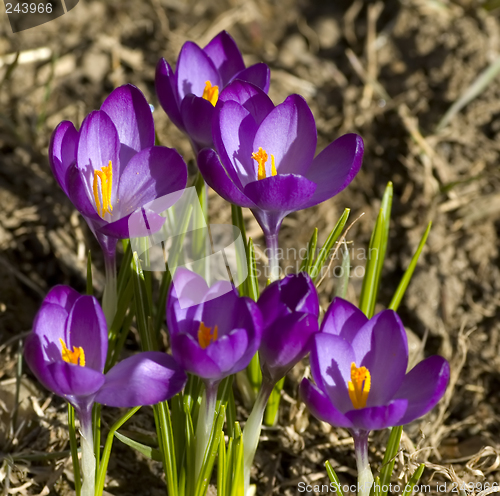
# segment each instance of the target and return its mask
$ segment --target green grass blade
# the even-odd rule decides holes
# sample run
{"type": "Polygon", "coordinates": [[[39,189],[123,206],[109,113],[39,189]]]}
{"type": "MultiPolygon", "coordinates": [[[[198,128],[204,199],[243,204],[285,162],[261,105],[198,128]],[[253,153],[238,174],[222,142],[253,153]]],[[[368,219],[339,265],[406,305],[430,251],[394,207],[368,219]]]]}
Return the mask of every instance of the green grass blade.
{"type": "Polygon", "coordinates": [[[94,403],[92,410],[93,437],[94,452],[96,463],[96,476],[99,467],[101,452],[100,453],[101,431],[101,405],[97,403],[94,403]]]}
{"type": "Polygon", "coordinates": [[[230,495],[233,496],[244,496],[244,467],[243,463],[244,459],[243,438],[241,429],[238,422],[235,422],[234,434],[234,438],[232,470],[231,490],[230,495]]]}
{"type": "Polygon", "coordinates": [[[309,274],[314,281],[321,275],[321,271],[330,252],[333,248],[337,240],[340,236],[344,228],[350,213],[350,209],[346,208],[335,226],[329,235],[327,239],[321,249],[313,265],[310,270],[309,274]]]}
{"type": "Polygon", "coordinates": [[[217,466],[217,496],[225,496],[226,492],[225,491],[226,484],[225,483],[227,477],[226,468],[226,449],[224,437],[224,432],[221,430],[220,437],[217,466]]]}
{"type": "Polygon", "coordinates": [[[350,260],[349,251],[346,246],[344,241],[344,248],[346,248],[342,250],[342,256],[341,273],[338,284],[336,285],[335,296],[345,299],[346,297],[348,286],[350,274],[350,260]]]}
{"type": "Polygon", "coordinates": [[[279,408],[281,397],[281,391],[283,388],[285,378],[284,377],[278,381],[274,387],[269,399],[267,406],[265,411],[264,420],[265,425],[271,426],[276,424],[278,417],[279,408]]]}
{"type": "Polygon", "coordinates": [[[340,482],[329,460],[328,459],[325,463],[326,470],[329,478],[332,484],[333,483],[334,484],[335,492],[339,494],[340,496],[344,496],[341,487],[340,482]]]}
{"type": "Polygon", "coordinates": [[[141,443],[124,435],[117,431],[114,436],[123,443],[139,452],[148,458],[157,461],[162,461],[161,453],[160,450],[141,443]]]}
{"type": "Polygon", "coordinates": [[[248,242],[247,265],[248,274],[247,281],[248,293],[247,295],[255,301],[257,301],[259,297],[259,289],[258,282],[256,265],[255,252],[254,246],[252,238],[249,238],[248,242]]]}
{"type": "MultiPolygon", "coordinates": [[[[387,444],[380,474],[380,481],[381,487],[388,487],[389,483],[390,483],[394,467],[395,461],[399,448],[403,427],[399,426],[397,427],[393,427],[387,444]]],[[[381,490],[381,496],[386,496],[388,491],[381,490]]]]}
{"type": "Polygon", "coordinates": [[[315,257],[316,245],[317,247],[318,230],[319,229],[315,228],[307,245],[306,256],[302,262],[299,271],[302,272],[306,272],[310,274],[313,263],[315,257]]]}
{"type": "Polygon", "coordinates": [[[76,496],[80,496],[81,490],[81,477],[79,461],[78,456],[78,445],[76,437],[75,420],[75,411],[73,406],[68,403],[68,425],[69,431],[70,447],[74,472],[75,492],[76,496]]]}
{"type": "MultiPolygon", "coordinates": [[[[240,231],[245,251],[245,254],[248,254],[248,243],[246,237],[246,230],[241,207],[231,204],[231,210],[232,224],[237,227],[240,231]]],[[[241,260],[241,257],[237,257],[236,261],[237,265],[238,278],[240,281],[243,280],[243,274],[247,271],[243,270],[247,263],[246,260],[241,260]]],[[[240,296],[248,296],[247,292],[248,290],[248,283],[246,279],[238,288],[240,296]]],[[[240,252],[236,251],[236,255],[238,256],[240,252]]]]}
{"type": "Polygon", "coordinates": [[[410,496],[413,494],[413,490],[414,486],[418,483],[422,475],[425,468],[425,464],[421,464],[417,470],[414,473],[410,479],[405,487],[405,490],[402,496],[410,496]]]}
{"type": "Polygon", "coordinates": [[[397,311],[397,310],[402,299],[409,284],[414,271],[421,253],[426,242],[432,226],[432,222],[429,223],[423,235],[416,251],[412,258],[410,263],[403,276],[390,303],[388,308],[397,311]]]}

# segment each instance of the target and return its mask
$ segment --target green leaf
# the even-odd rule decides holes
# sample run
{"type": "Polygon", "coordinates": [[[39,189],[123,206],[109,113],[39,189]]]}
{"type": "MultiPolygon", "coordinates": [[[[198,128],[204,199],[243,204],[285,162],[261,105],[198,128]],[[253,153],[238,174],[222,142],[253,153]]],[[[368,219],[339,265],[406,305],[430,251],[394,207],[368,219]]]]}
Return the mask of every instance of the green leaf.
{"type": "Polygon", "coordinates": [[[335,490],[340,496],[344,496],[341,487],[340,482],[329,460],[328,459],[325,463],[326,470],[330,480],[334,485],[335,490]]]}
{"type": "Polygon", "coordinates": [[[243,438],[241,429],[239,423],[235,421],[234,438],[232,470],[231,489],[230,496],[244,496],[244,467],[243,463],[244,459],[243,438]]]}
{"type": "Polygon", "coordinates": [[[306,258],[302,262],[299,271],[302,272],[307,272],[309,275],[311,272],[311,268],[314,260],[317,243],[318,234],[318,230],[319,229],[315,228],[307,246],[306,258]]]}
{"type": "Polygon", "coordinates": [[[344,241],[344,249],[342,250],[342,254],[341,275],[335,291],[335,296],[345,299],[346,297],[348,286],[350,274],[350,260],[349,251],[346,246],[344,241]]]}
{"type": "Polygon", "coordinates": [[[405,490],[402,496],[410,496],[413,494],[413,490],[414,486],[418,483],[422,475],[425,468],[425,464],[421,464],[417,470],[414,473],[410,479],[405,487],[405,490]]]}
{"type": "Polygon", "coordinates": [[[157,461],[162,461],[161,454],[159,450],[146,445],[132,439],[124,435],[119,432],[115,432],[115,436],[123,443],[129,446],[142,454],[150,459],[157,461]]]}
{"type": "MultiPolygon", "coordinates": [[[[380,483],[383,490],[384,486],[388,488],[389,483],[390,483],[394,467],[395,461],[399,448],[403,428],[402,426],[392,427],[385,453],[380,474],[380,483]]],[[[388,489],[385,491],[381,490],[381,496],[387,496],[388,489]]]]}
{"type": "Polygon", "coordinates": [[[409,284],[414,271],[421,253],[426,242],[432,226],[432,222],[429,222],[427,227],[415,253],[413,256],[411,261],[401,280],[391,301],[388,308],[396,311],[402,299],[409,284]]]}
{"type": "Polygon", "coordinates": [[[281,397],[281,391],[283,388],[285,378],[283,376],[275,385],[268,401],[267,406],[265,411],[264,420],[265,425],[271,426],[276,424],[278,417],[279,408],[281,397]]]}
{"type": "Polygon", "coordinates": [[[75,411],[73,406],[68,403],[68,423],[70,443],[70,447],[74,472],[75,492],[76,496],[80,496],[81,490],[81,478],[79,461],[78,456],[78,446],[76,437],[75,420],[75,411]]]}
{"type": "Polygon", "coordinates": [[[328,237],[321,249],[313,265],[310,270],[309,274],[314,281],[320,276],[327,257],[334,246],[337,240],[341,234],[344,228],[350,213],[350,209],[346,208],[338,221],[336,225],[331,232],[328,237]]]}
{"type": "Polygon", "coordinates": [[[219,450],[218,454],[217,469],[217,496],[225,496],[226,494],[225,487],[226,489],[226,481],[227,477],[226,468],[226,449],[224,437],[224,433],[223,430],[220,434],[219,450]]]}
{"type": "MultiPolygon", "coordinates": [[[[236,205],[231,204],[231,208],[232,224],[237,227],[240,231],[246,255],[248,254],[248,243],[246,237],[246,230],[241,207],[236,205]]],[[[240,251],[236,250],[237,260],[237,266],[238,278],[240,281],[243,280],[243,275],[247,271],[243,268],[247,266],[247,261],[242,259],[238,256],[240,251]]],[[[240,296],[248,296],[248,284],[246,279],[238,288],[240,296]]]]}
{"type": "Polygon", "coordinates": [[[248,274],[247,279],[248,294],[247,295],[255,301],[257,301],[259,297],[259,289],[258,282],[256,265],[255,252],[254,246],[252,238],[249,238],[248,242],[247,265],[248,274]]]}

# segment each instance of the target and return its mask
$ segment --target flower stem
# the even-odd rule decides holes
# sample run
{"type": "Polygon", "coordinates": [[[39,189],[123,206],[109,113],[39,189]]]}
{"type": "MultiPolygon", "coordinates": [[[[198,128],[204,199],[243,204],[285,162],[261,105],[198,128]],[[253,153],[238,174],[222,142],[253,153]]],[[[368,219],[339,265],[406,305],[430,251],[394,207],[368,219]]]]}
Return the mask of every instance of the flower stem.
{"type": "Polygon", "coordinates": [[[102,307],[105,315],[108,327],[110,327],[116,314],[117,304],[117,285],[116,262],[116,254],[105,254],[104,256],[105,266],[105,288],[104,290],[102,307]]]}
{"type": "Polygon", "coordinates": [[[369,496],[374,481],[368,458],[368,431],[361,430],[351,431],[354,441],[355,453],[358,475],[358,496],[369,496]]]}
{"type": "Polygon", "coordinates": [[[250,481],[250,473],[258,444],[265,410],[268,400],[274,388],[274,384],[264,377],[262,383],[252,410],[250,415],[247,420],[243,432],[244,464],[244,495],[247,495],[250,481]]]}
{"type": "Polygon", "coordinates": [[[210,436],[214,419],[217,397],[218,386],[220,381],[207,381],[205,383],[205,389],[200,407],[196,430],[196,444],[195,467],[195,475],[197,479],[201,471],[206,450],[210,436]]]}
{"type": "Polygon", "coordinates": [[[278,234],[270,234],[265,236],[269,262],[269,267],[270,271],[269,278],[272,282],[279,279],[280,275],[280,271],[278,255],[278,234]]]}
{"type": "Polygon", "coordinates": [[[94,496],[95,488],[95,481],[96,463],[94,454],[92,422],[92,402],[90,404],[78,409],[78,415],[80,422],[80,440],[82,456],[81,461],[82,466],[81,470],[83,477],[83,482],[81,490],[81,496],[94,496]]]}

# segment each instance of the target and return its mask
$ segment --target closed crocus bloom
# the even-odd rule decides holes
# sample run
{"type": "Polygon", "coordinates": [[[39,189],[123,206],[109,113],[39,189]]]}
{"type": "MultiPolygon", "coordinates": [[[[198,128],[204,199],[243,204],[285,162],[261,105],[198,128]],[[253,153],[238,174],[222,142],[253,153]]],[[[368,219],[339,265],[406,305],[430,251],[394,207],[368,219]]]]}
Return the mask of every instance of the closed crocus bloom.
{"type": "Polygon", "coordinates": [[[280,379],[300,360],[308,353],[311,336],[318,331],[319,302],[315,286],[308,274],[304,273],[287,275],[284,279],[274,282],[267,287],[259,298],[258,305],[263,317],[264,326],[259,354],[261,368],[263,374],[273,385],[280,379]]]}
{"type": "Polygon", "coordinates": [[[312,413],[318,418],[334,426],[348,428],[354,437],[359,476],[366,487],[362,494],[368,494],[372,479],[368,463],[367,440],[369,431],[402,425],[417,419],[431,410],[444,394],[448,383],[450,370],[448,362],[442,356],[432,356],[422,361],[406,374],[408,359],[408,346],[406,332],[397,314],[391,310],[384,310],[369,320],[357,307],[337,297],[326,313],[319,333],[314,336],[310,357],[311,371],[315,385],[305,378],[301,384],[301,396],[312,413]]]}
{"type": "Polygon", "coordinates": [[[212,147],[212,118],[219,95],[225,86],[233,80],[238,79],[251,82],[267,93],[269,88],[270,74],[269,68],[263,63],[259,63],[246,68],[241,53],[233,39],[227,32],[222,31],[203,49],[194,43],[189,41],[184,44],[179,54],[175,73],[163,58],[159,61],[156,72],[156,91],[161,105],[173,123],[190,137],[194,149],[197,153],[202,147],[212,147]]]}
{"type": "Polygon", "coordinates": [[[213,137],[216,153],[209,149],[202,150],[198,156],[198,166],[206,182],[222,197],[233,204],[250,208],[264,232],[272,264],[276,260],[277,237],[282,220],[289,213],[319,204],[340,192],[350,183],[360,168],[364,149],[361,137],[355,134],[347,134],[337,139],[315,157],[317,138],[316,126],[312,113],[305,100],[300,95],[292,95],[276,107],[264,92],[254,85],[240,81],[234,81],[220,94],[213,125],[213,137]]]}

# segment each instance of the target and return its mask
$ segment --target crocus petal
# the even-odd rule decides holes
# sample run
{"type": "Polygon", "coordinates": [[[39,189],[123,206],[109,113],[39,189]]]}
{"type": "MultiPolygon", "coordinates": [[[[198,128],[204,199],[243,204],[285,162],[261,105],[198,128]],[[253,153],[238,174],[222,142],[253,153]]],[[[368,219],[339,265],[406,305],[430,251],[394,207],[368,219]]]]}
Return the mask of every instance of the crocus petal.
{"type": "MultiPolygon", "coordinates": [[[[47,369],[47,365],[50,363],[47,355],[52,355],[42,344],[42,340],[40,336],[34,333],[32,333],[26,338],[24,346],[24,357],[30,369],[43,386],[49,390],[55,392],[56,385],[54,382],[52,375],[47,369]]],[[[52,350],[54,355],[60,352],[54,344],[52,350]]]]}
{"type": "Polygon", "coordinates": [[[354,305],[343,299],[338,297],[333,300],[324,316],[321,326],[321,332],[323,332],[339,336],[351,344],[361,327],[367,323],[368,319],[365,314],[354,305]]]}
{"type": "Polygon", "coordinates": [[[50,303],[58,305],[64,308],[68,313],[76,301],[82,295],[72,288],[68,286],[62,285],[57,285],[51,289],[44,299],[44,303],[50,303]]]}
{"type": "Polygon", "coordinates": [[[401,385],[406,372],[408,361],[408,350],[406,332],[397,314],[391,310],[384,310],[372,318],[361,329],[353,340],[352,345],[356,355],[356,363],[358,367],[365,366],[371,374],[371,388],[369,393],[367,405],[372,406],[387,404],[392,398],[401,385]],[[363,347],[362,343],[367,338],[369,349],[366,355],[362,356],[363,347]],[[368,338],[368,333],[364,334],[367,329],[372,335],[368,338]]]}
{"type": "Polygon", "coordinates": [[[431,356],[418,364],[406,375],[401,386],[395,395],[394,399],[404,399],[408,400],[408,407],[403,417],[394,425],[403,425],[412,421],[422,416],[432,409],[438,402],[444,394],[449,380],[450,372],[450,368],[448,362],[443,358],[439,356],[431,356]]]}
{"type": "Polygon", "coordinates": [[[172,357],[164,353],[158,352],[144,352],[125,359],[113,367],[106,375],[104,384],[97,394],[96,401],[109,406],[130,408],[141,405],[152,405],[169,399],[183,389],[187,379],[186,374],[172,357]]]}
{"type": "Polygon", "coordinates": [[[83,295],[75,303],[69,315],[66,326],[66,337],[65,344],[70,350],[74,347],[82,347],[85,354],[85,368],[90,368],[100,372],[103,371],[106,360],[108,344],[108,337],[106,320],[103,312],[96,298],[88,295],[83,295]]]}
{"type": "Polygon", "coordinates": [[[279,211],[288,213],[299,209],[315,191],[316,185],[304,177],[293,174],[277,175],[249,183],[245,187],[243,191],[245,195],[260,209],[268,211],[279,211]]]}
{"type": "Polygon", "coordinates": [[[310,358],[311,370],[312,376],[319,388],[325,392],[339,411],[346,412],[353,408],[351,400],[349,396],[347,387],[348,383],[351,379],[351,365],[355,360],[355,355],[354,351],[350,345],[339,337],[330,334],[322,333],[318,333],[313,336],[312,341],[310,358]]]}
{"type": "Polygon", "coordinates": [[[120,159],[123,169],[134,154],[146,148],[153,146],[155,141],[154,126],[152,114],[150,107],[143,94],[140,90],[131,84],[127,84],[116,89],[109,95],[101,106],[101,110],[108,114],[115,125],[121,145],[120,152],[120,159]]]}
{"type": "Polygon", "coordinates": [[[187,181],[187,167],[183,159],[175,149],[159,146],[153,146],[136,154],[125,168],[120,179],[118,194],[120,206],[120,215],[127,215],[157,198],[176,192],[185,188],[187,181]]]}
{"type": "Polygon", "coordinates": [[[216,153],[210,149],[203,149],[198,155],[198,166],[200,171],[208,185],[212,188],[223,198],[229,202],[244,207],[253,208],[257,207],[251,200],[240,191],[227,175],[219,160],[216,153]]]}
{"type": "Polygon", "coordinates": [[[76,159],[76,148],[78,140],[78,132],[70,121],[62,121],[57,127],[52,134],[49,146],[49,162],[53,173],[58,183],[65,193],[68,195],[66,183],[66,175],[68,167],[74,163],[76,159]]]}
{"type": "Polygon", "coordinates": [[[378,430],[397,425],[401,423],[400,421],[404,414],[408,405],[408,401],[404,399],[393,400],[389,405],[364,408],[357,410],[351,410],[344,415],[351,421],[355,428],[368,431],[373,430],[378,430]]]}
{"type": "Polygon", "coordinates": [[[237,73],[245,69],[245,65],[241,53],[232,37],[225,31],[223,31],[216,36],[215,36],[203,50],[209,57],[220,74],[222,86],[225,86],[233,77],[237,73]]]}
{"type": "Polygon", "coordinates": [[[146,207],[141,208],[126,216],[114,222],[106,223],[98,228],[97,234],[103,234],[111,238],[122,239],[142,237],[149,236],[159,231],[165,222],[165,218],[146,207]],[[145,218],[148,220],[146,225],[145,218]]]}
{"type": "Polygon", "coordinates": [[[249,349],[249,337],[247,329],[235,329],[228,334],[217,339],[205,349],[206,354],[217,364],[221,371],[222,376],[220,377],[239,372],[249,364],[257,349],[249,349]]]}
{"type": "Polygon", "coordinates": [[[300,394],[304,402],[313,415],[319,419],[332,425],[337,427],[352,428],[353,426],[352,422],[334,406],[326,395],[307,379],[304,379],[300,385],[300,394]]]}
{"type": "Polygon", "coordinates": [[[58,304],[48,303],[43,303],[35,318],[33,325],[33,331],[40,339],[40,344],[43,351],[44,359],[48,361],[54,361],[61,360],[60,339],[66,342],[66,337],[65,328],[68,316],[68,312],[63,307],[58,304]]]}
{"type": "Polygon", "coordinates": [[[191,94],[201,97],[205,88],[206,81],[210,81],[212,87],[215,86],[221,87],[221,83],[219,73],[213,63],[205,52],[194,43],[188,41],[183,46],[180,52],[176,70],[178,99],[182,100],[186,95],[191,94]]]}
{"type": "Polygon", "coordinates": [[[118,179],[121,175],[119,155],[120,151],[120,143],[117,130],[110,117],[104,111],[92,111],[85,119],[80,130],[80,138],[78,143],[77,156],[77,168],[84,173],[88,197],[93,199],[92,187],[94,176],[94,171],[99,170],[103,167],[107,167],[111,160],[112,166],[113,178],[112,185],[111,204],[115,206],[116,200],[116,193],[118,186],[118,179]]]}
{"type": "Polygon", "coordinates": [[[175,75],[170,66],[163,57],[161,58],[157,64],[155,81],[155,88],[160,104],[176,127],[182,130],[184,130],[179,108],[179,99],[177,93],[176,80],[175,75]]]}
{"type": "MultiPolygon", "coordinates": [[[[226,86],[219,96],[219,102],[224,102],[231,101],[237,102],[241,106],[245,108],[252,116],[257,126],[261,124],[264,119],[275,107],[271,100],[264,91],[255,85],[241,80],[237,79],[226,86]]],[[[220,105],[218,102],[218,108],[220,105]]]]}
{"type": "MultiPolygon", "coordinates": [[[[204,304],[198,306],[198,311],[196,315],[197,320],[205,323],[205,325],[213,327],[217,324],[219,331],[219,335],[227,333],[240,326],[239,324],[248,319],[248,308],[245,304],[246,299],[241,299],[228,281],[220,281],[211,286],[211,287],[204,297],[204,304]],[[235,309],[231,312],[226,311],[228,308],[235,309]]],[[[252,300],[250,305],[257,305],[252,300]]]]}
{"type": "Polygon", "coordinates": [[[89,188],[88,182],[85,178],[85,173],[81,171],[75,166],[71,166],[67,172],[67,192],[68,196],[75,207],[85,218],[99,225],[104,222],[97,212],[95,202],[92,198],[89,188]]]}
{"type": "Polygon", "coordinates": [[[222,375],[220,368],[213,358],[208,356],[206,350],[202,349],[192,336],[182,333],[171,336],[172,355],[177,358],[182,367],[188,372],[197,375],[202,378],[207,379],[220,379],[222,375]]]}
{"type": "Polygon", "coordinates": [[[282,280],[280,285],[281,291],[281,301],[286,304],[289,308],[297,312],[304,312],[319,316],[319,301],[316,289],[312,280],[308,274],[303,272],[299,272],[301,273],[288,275],[282,280]]]}
{"type": "Polygon", "coordinates": [[[53,384],[55,385],[53,390],[57,395],[64,396],[68,396],[83,397],[93,395],[101,388],[105,381],[104,374],[92,368],[67,363],[63,361],[51,363],[47,365],[47,371],[52,377],[53,384]]]}
{"type": "Polygon", "coordinates": [[[316,148],[317,138],[316,127],[313,115],[305,100],[300,95],[290,95],[283,103],[277,106],[261,123],[253,140],[253,147],[252,152],[257,152],[260,146],[267,152],[268,156],[275,155],[275,164],[278,174],[294,174],[305,175],[313,160],[316,148]]]}
{"type": "Polygon", "coordinates": [[[293,312],[295,313],[279,319],[272,325],[266,326],[263,335],[259,352],[260,361],[263,372],[270,375],[273,381],[278,381],[300,360],[309,352],[310,339],[312,335],[318,331],[318,323],[317,316],[298,312],[293,312]]]}
{"type": "Polygon", "coordinates": [[[364,148],[363,141],[361,137],[355,134],[347,134],[342,136],[326,147],[313,161],[311,167],[304,175],[310,180],[317,184],[318,186],[313,196],[308,200],[303,208],[306,208],[320,203],[334,196],[348,186],[358,172],[361,166],[364,148]]]}
{"type": "Polygon", "coordinates": [[[187,94],[184,98],[181,104],[180,111],[185,130],[196,145],[198,150],[203,148],[212,146],[212,120],[214,112],[214,106],[207,100],[193,94],[187,94]]]}
{"type": "Polygon", "coordinates": [[[270,70],[268,66],[264,63],[257,63],[243,70],[234,76],[235,81],[237,79],[251,83],[258,87],[262,90],[267,94],[269,90],[270,82],[270,70]]]}

